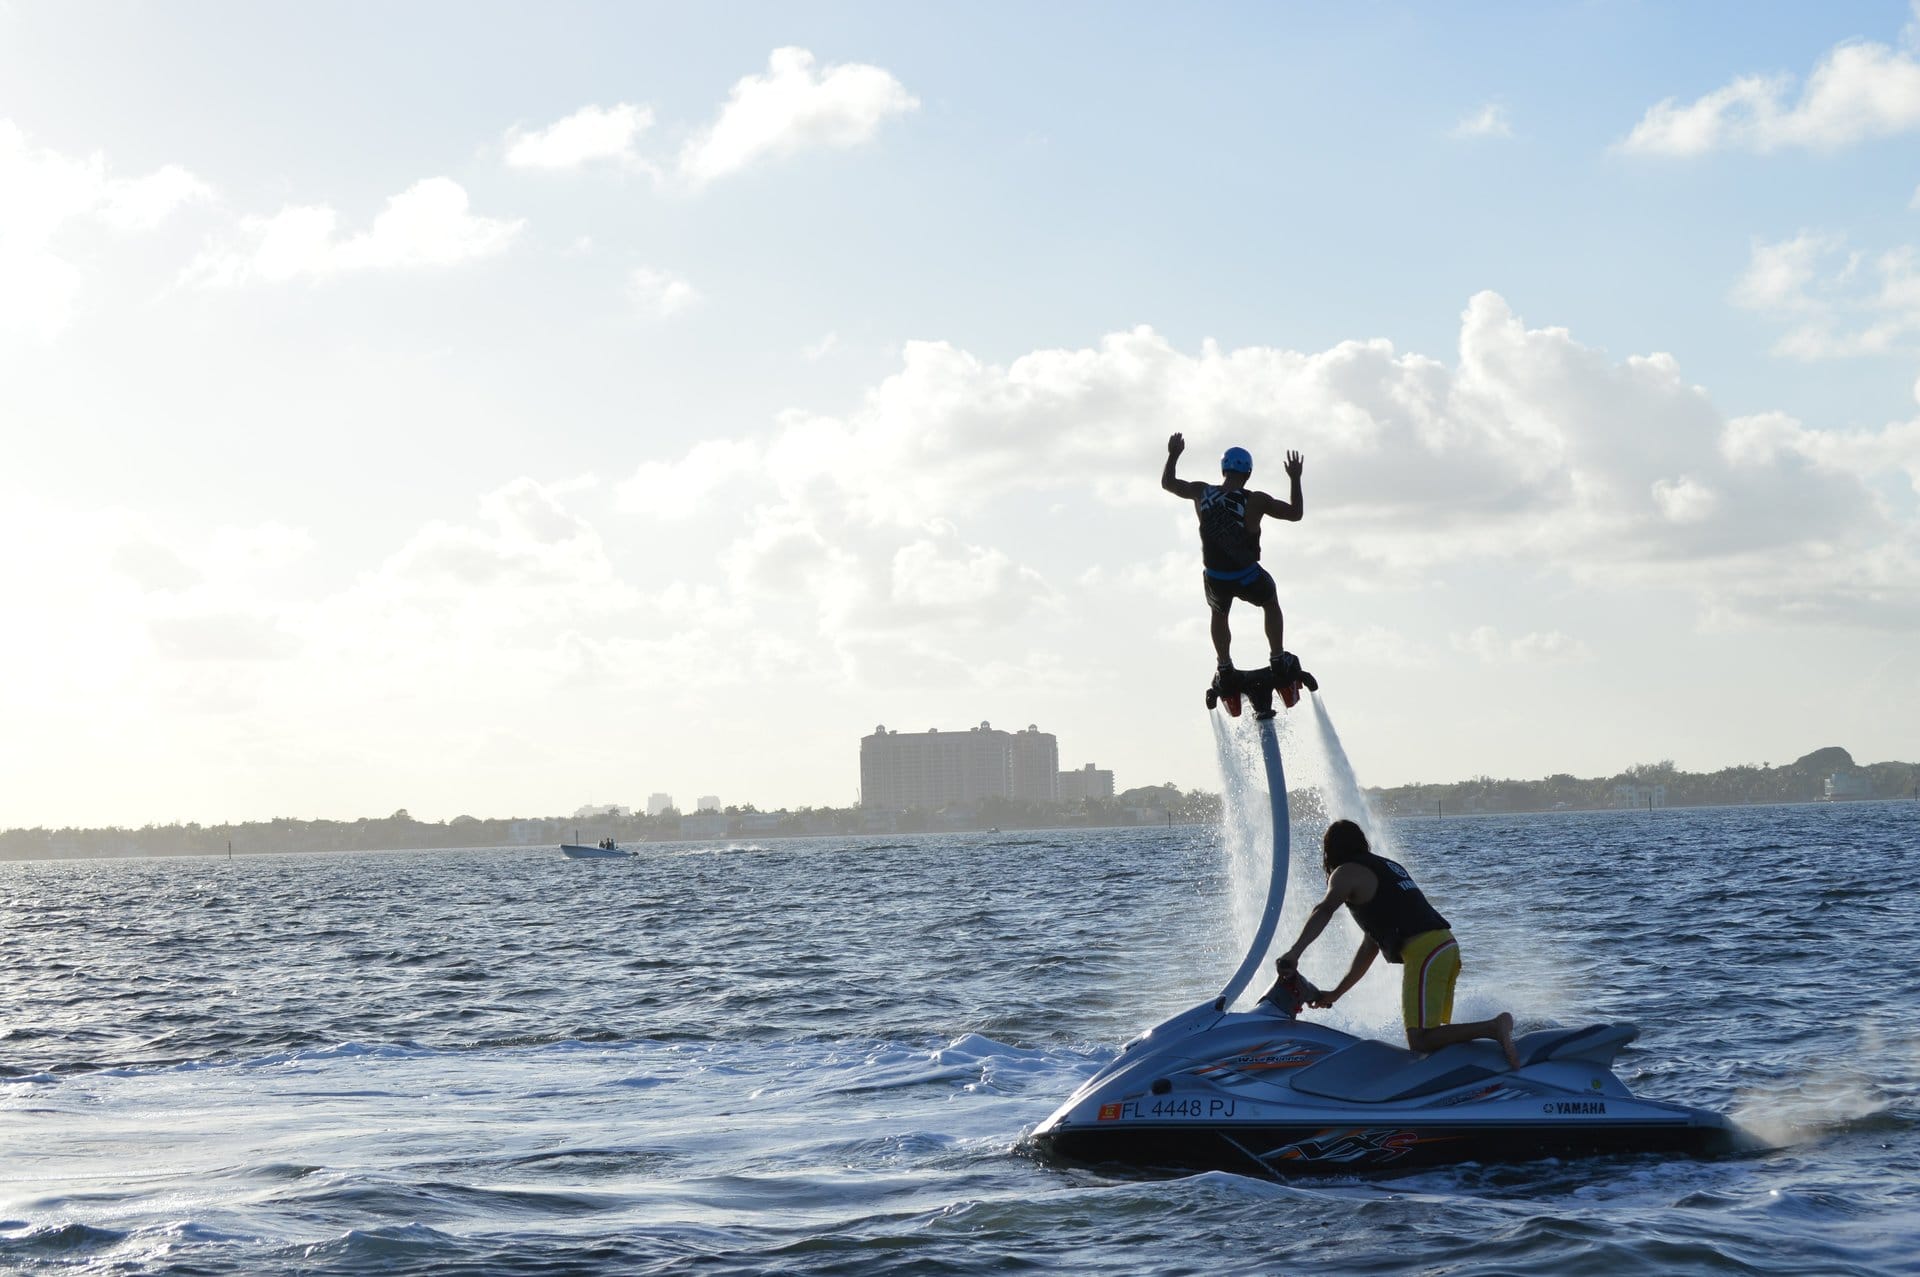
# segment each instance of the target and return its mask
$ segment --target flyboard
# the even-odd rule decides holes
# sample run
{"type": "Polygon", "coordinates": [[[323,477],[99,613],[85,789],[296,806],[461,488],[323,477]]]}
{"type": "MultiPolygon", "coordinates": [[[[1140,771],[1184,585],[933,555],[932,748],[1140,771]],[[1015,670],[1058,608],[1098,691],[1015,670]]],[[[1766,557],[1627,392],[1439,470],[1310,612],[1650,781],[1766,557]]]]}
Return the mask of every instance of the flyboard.
{"type": "Polygon", "coordinates": [[[1232,1010],[1266,960],[1285,900],[1290,844],[1287,794],[1272,701],[1293,707],[1302,688],[1317,692],[1318,682],[1287,659],[1280,670],[1223,670],[1207,691],[1206,704],[1237,717],[1248,700],[1268,782],[1272,838],[1267,899],[1247,953],[1215,998],[1174,1016],[1134,1039],[1033,1131],[1029,1143],[1044,1157],[1064,1162],[1154,1172],[1221,1170],[1283,1178],[1304,1174],[1408,1169],[1470,1161],[1513,1161],[1595,1153],[1668,1152],[1702,1155],[1740,1148],[1744,1137],[1721,1114],[1634,1096],[1612,1071],[1614,1057],[1639,1034],[1630,1023],[1538,1031],[1515,1040],[1521,1067],[1512,1071],[1493,1044],[1472,1041],[1424,1055],[1297,1018],[1312,990],[1297,977],[1275,983],[1250,1011],[1232,1010]]]}
{"type": "MultiPolygon", "coordinates": [[[[1222,704],[1231,717],[1240,717],[1244,701],[1250,700],[1254,706],[1256,720],[1263,721],[1274,718],[1273,701],[1277,694],[1285,708],[1292,709],[1297,703],[1301,690],[1317,692],[1320,685],[1313,675],[1300,667],[1297,658],[1283,653],[1282,666],[1248,670],[1226,667],[1218,672],[1206,692],[1205,703],[1209,711],[1222,704]]],[[[1268,769],[1269,779],[1282,779],[1277,761],[1268,769]]]]}

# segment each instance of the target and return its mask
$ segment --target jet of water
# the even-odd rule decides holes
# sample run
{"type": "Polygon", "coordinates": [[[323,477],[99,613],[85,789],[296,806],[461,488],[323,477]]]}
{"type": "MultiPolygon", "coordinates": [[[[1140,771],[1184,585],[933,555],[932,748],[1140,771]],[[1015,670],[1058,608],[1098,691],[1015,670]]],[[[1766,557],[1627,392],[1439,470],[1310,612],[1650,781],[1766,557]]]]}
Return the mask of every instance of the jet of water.
{"type": "MultiPolygon", "coordinates": [[[[1321,863],[1321,837],[1331,820],[1346,818],[1359,822],[1378,852],[1401,859],[1391,835],[1368,802],[1320,696],[1310,693],[1311,714],[1283,713],[1277,725],[1290,786],[1289,802],[1293,814],[1288,893],[1271,953],[1264,956],[1265,968],[1297,938],[1313,905],[1321,898],[1325,878],[1321,863]]],[[[1242,953],[1253,938],[1264,902],[1271,860],[1267,789],[1253,722],[1216,713],[1212,716],[1222,780],[1220,840],[1228,864],[1231,906],[1228,917],[1234,950],[1242,953]]],[[[1330,1012],[1311,1012],[1348,1031],[1395,1040],[1400,1039],[1398,970],[1378,961],[1375,969],[1330,1012]]],[[[1344,910],[1338,912],[1301,964],[1311,980],[1328,988],[1340,981],[1362,936],[1344,910]]],[[[1254,980],[1247,996],[1256,998],[1271,981],[1270,977],[1254,980]]]]}

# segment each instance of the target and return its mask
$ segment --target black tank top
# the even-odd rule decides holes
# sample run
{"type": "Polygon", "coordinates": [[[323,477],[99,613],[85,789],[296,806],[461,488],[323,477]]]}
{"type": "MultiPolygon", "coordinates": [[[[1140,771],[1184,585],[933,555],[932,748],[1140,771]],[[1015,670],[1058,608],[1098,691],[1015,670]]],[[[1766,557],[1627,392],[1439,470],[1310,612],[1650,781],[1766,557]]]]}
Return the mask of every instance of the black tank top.
{"type": "Polygon", "coordinates": [[[1374,873],[1378,882],[1372,899],[1364,904],[1348,904],[1349,912],[1365,934],[1378,945],[1383,956],[1390,962],[1400,963],[1403,945],[1413,937],[1429,931],[1449,929],[1449,924],[1429,903],[1405,869],[1396,862],[1367,852],[1350,862],[1362,865],[1374,873]]]}
{"type": "Polygon", "coordinates": [[[1215,572],[1242,572],[1260,560],[1258,525],[1250,526],[1247,514],[1247,492],[1203,483],[1198,509],[1204,565],[1215,572]]]}

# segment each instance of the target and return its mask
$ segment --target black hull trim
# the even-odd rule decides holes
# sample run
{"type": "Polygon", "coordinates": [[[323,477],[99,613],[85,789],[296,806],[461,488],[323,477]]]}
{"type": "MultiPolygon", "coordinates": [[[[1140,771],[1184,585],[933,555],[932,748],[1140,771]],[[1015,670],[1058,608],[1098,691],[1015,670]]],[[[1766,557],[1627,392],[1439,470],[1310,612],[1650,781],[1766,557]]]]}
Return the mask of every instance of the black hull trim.
{"type": "Polygon", "coordinates": [[[1734,1151],[1738,1144],[1731,1128],[1717,1124],[1580,1122],[1493,1126],[1279,1125],[1227,1128],[1190,1125],[1056,1129],[1035,1134],[1031,1143],[1048,1159],[1083,1165],[1118,1165],[1137,1170],[1177,1173],[1216,1170],[1278,1178],[1427,1168],[1469,1162],[1514,1162],[1607,1154],[1653,1153],[1710,1156],[1734,1151]]]}

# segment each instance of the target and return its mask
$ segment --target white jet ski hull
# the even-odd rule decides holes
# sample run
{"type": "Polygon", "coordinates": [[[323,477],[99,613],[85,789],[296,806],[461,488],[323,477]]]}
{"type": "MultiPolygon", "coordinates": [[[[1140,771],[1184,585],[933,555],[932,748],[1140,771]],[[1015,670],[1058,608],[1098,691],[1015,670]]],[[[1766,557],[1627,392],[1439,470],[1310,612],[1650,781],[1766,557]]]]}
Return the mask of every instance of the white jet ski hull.
{"type": "Polygon", "coordinates": [[[1115,1164],[1148,1171],[1223,1170],[1280,1177],[1628,1152],[1710,1154],[1738,1147],[1737,1130],[1720,1114],[1636,1097],[1610,1072],[1612,1057],[1638,1033],[1630,1024],[1531,1033],[1515,1042],[1523,1067],[1514,1072],[1491,1043],[1461,1044],[1424,1056],[1301,1020],[1265,1003],[1250,1012],[1224,1013],[1207,1004],[1176,1017],[1137,1040],[1035,1130],[1031,1142],[1045,1156],[1080,1164],[1115,1164]]]}

